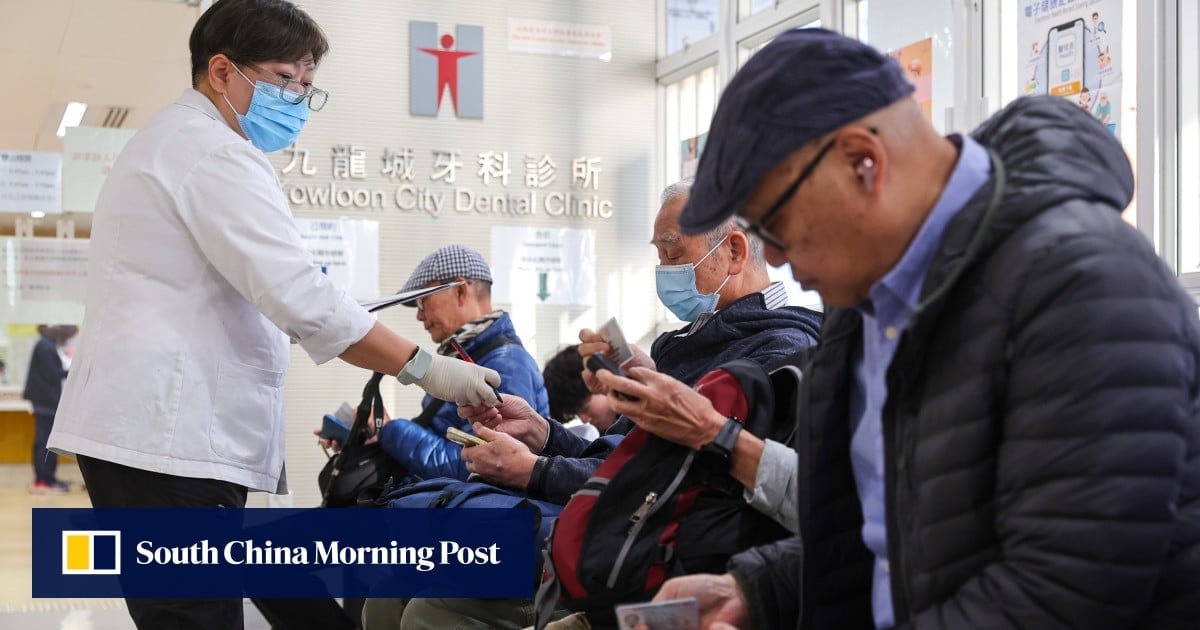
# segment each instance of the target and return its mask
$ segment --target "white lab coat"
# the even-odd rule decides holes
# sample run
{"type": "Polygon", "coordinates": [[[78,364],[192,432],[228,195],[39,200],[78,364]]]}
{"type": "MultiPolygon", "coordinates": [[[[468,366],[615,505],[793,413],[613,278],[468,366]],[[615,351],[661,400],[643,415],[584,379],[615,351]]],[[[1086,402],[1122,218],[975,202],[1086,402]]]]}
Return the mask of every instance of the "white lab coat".
{"type": "Polygon", "coordinates": [[[97,201],[90,244],[84,329],[48,444],[56,452],[84,455],[136,468],[187,477],[219,479],[270,492],[285,493],[283,388],[289,357],[288,338],[295,339],[317,364],[328,361],[365,336],[375,318],[329,282],[305,250],[274,169],[264,155],[229,127],[207,97],[188,89],[179,100],[155,116],[123,149],[97,201]]]}

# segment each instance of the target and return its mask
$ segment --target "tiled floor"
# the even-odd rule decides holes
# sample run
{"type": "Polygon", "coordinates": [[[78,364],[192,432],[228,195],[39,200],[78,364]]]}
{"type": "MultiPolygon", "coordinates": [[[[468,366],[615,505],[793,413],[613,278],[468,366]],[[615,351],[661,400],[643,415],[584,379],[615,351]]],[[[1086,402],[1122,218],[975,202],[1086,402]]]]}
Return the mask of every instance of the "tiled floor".
{"type": "MultiPolygon", "coordinates": [[[[30,465],[0,465],[0,628],[19,630],[125,630],[135,628],[121,599],[32,599],[31,509],[35,507],[90,507],[87,496],[81,489],[81,479],[77,466],[64,464],[59,467],[59,477],[71,483],[72,491],[62,495],[31,495],[28,490],[33,475],[30,465]]],[[[247,600],[245,630],[267,630],[270,626],[247,600]]]]}

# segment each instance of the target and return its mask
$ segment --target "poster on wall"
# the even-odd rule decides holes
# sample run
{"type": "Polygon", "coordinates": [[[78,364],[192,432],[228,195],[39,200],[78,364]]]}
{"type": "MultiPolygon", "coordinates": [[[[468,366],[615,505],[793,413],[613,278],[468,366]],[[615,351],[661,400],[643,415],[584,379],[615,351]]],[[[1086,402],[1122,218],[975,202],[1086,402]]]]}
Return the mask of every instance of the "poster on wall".
{"type": "Polygon", "coordinates": [[[67,128],[63,140],[63,210],[78,212],[92,212],[101,189],[119,153],[137,130],[77,126],[67,128]]]}
{"type": "Polygon", "coordinates": [[[926,118],[932,122],[933,78],[933,39],[930,37],[887,52],[889,56],[895,59],[904,70],[909,80],[915,87],[914,97],[919,103],[926,118]]]}
{"type": "Polygon", "coordinates": [[[85,296],[88,256],[88,239],[28,238],[5,238],[0,249],[0,284],[8,295],[15,297],[17,301],[68,302],[82,304],[85,296]]]}
{"type": "Polygon", "coordinates": [[[587,306],[595,306],[595,231],[587,229],[520,227],[493,227],[491,231],[491,253],[490,262],[493,274],[493,300],[503,304],[524,303],[587,306]]]}
{"type": "Polygon", "coordinates": [[[314,262],[321,267],[336,287],[343,289],[354,299],[360,301],[376,298],[379,294],[379,226],[378,221],[346,219],[299,219],[295,220],[305,245],[314,258],[314,262]]]}
{"type": "Polygon", "coordinates": [[[680,142],[681,168],[680,179],[684,179],[694,177],[697,169],[700,156],[702,154],[707,138],[707,132],[697,136],[689,138],[680,142]]]}
{"type": "Polygon", "coordinates": [[[1106,126],[1111,133],[1118,134],[1121,88],[1121,22],[1122,0],[1021,0],[1018,7],[1018,42],[1020,94],[1049,94],[1066,99],[1082,108],[1106,126]]]}
{"type": "Polygon", "coordinates": [[[29,212],[58,213],[62,212],[62,154],[50,152],[0,151],[0,212],[29,212]]]}

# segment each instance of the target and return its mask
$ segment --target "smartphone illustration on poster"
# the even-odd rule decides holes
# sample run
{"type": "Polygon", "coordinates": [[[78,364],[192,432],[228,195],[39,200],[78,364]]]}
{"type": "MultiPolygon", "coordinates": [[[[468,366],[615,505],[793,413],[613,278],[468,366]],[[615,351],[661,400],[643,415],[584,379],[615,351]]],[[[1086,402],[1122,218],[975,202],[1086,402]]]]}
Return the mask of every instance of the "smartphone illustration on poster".
{"type": "Polygon", "coordinates": [[[1085,83],[1084,70],[1084,22],[1081,17],[1072,21],[1050,28],[1048,32],[1046,49],[1048,64],[1047,78],[1049,94],[1062,97],[1072,97],[1080,93],[1085,83]]]}

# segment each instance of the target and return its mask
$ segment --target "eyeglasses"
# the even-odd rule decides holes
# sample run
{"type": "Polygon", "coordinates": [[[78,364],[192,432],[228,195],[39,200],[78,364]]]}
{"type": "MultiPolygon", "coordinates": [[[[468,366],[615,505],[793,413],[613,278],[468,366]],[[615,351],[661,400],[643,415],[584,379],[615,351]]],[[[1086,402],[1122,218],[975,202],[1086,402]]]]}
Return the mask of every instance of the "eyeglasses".
{"type": "Polygon", "coordinates": [[[289,79],[251,63],[246,63],[242,65],[252,68],[261,74],[273,76],[280,89],[280,96],[282,100],[291,104],[299,104],[307,99],[309,108],[313,111],[320,111],[327,104],[329,97],[329,92],[311,85],[306,85],[298,81],[289,79]]]}
{"type": "Polygon", "coordinates": [[[734,222],[739,229],[755,235],[768,245],[777,250],[784,251],[786,248],[780,239],[769,231],[767,226],[791,199],[803,182],[809,178],[823,158],[835,144],[836,137],[828,141],[819,151],[811,163],[802,171],[798,177],[772,206],[768,211],[757,220],[752,222],[740,215],[735,215],[734,222]]]}

